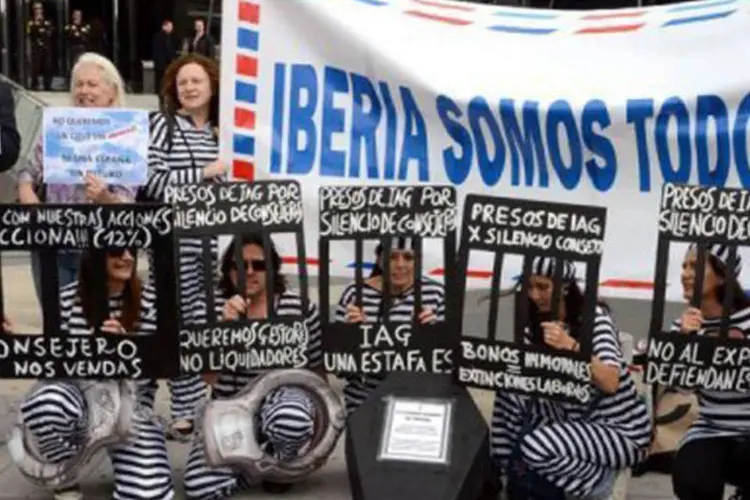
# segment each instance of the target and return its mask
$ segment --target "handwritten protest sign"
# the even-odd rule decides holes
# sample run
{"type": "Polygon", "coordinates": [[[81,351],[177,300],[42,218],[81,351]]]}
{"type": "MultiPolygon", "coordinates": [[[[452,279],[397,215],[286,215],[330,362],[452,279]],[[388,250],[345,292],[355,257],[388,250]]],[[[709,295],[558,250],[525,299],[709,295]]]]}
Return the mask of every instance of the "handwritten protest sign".
{"type": "Polygon", "coordinates": [[[82,183],[84,173],[90,172],[100,176],[106,183],[134,186],[144,185],[147,179],[147,161],[149,138],[149,125],[148,112],[144,110],[52,107],[45,108],[43,121],[44,183],[51,184],[73,185],[82,183]]]}

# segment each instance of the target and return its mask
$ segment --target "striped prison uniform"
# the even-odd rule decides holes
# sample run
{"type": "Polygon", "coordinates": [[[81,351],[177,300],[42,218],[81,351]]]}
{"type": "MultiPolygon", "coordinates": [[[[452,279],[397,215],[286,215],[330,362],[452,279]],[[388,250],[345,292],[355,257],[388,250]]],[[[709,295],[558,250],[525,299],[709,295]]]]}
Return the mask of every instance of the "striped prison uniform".
{"type": "MultiPolygon", "coordinates": [[[[673,472],[674,493],[681,498],[688,500],[693,498],[709,500],[722,497],[723,486],[730,481],[746,490],[750,487],[750,483],[747,479],[747,472],[750,466],[745,460],[750,460],[750,391],[739,392],[698,389],[696,393],[698,406],[698,416],[681,440],[673,472]],[[731,444],[734,440],[738,442],[745,441],[744,452],[740,456],[729,450],[743,448],[731,444]]],[[[741,331],[746,339],[750,339],[750,308],[745,308],[730,315],[729,328],[741,331]]],[[[720,318],[704,319],[699,335],[705,335],[709,330],[717,331],[720,326],[720,318]]],[[[671,325],[671,331],[676,334],[680,331],[681,323],[679,319],[671,325]]]]}
{"type": "MultiPolygon", "coordinates": [[[[303,389],[283,386],[268,394],[261,405],[256,421],[262,446],[280,460],[290,460],[295,458],[303,447],[310,442],[314,434],[316,409],[313,401],[303,389]]],[[[248,484],[238,471],[230,467],[210,467],[206,462],[203,440],[196,439],[189,454],[184,479],[186,496],[192,500],[218,500],[232,495],[248,484]]],[[[316,370],[322,366],[322,344],[320,318],[316,307],[311,302],[305,315],[302,310],[302,301],[299,295],[286,291],[275,298],[275,311],[278,316],[304,316],[308,335],[307,355],[309,369],[316,370]]],[[[233,397],[260,373],[220,373],[212,392],[212,398],[228,399],[233,397]]],[[[217,311],[221,317],[224,300],[217,291],[216,298],[217,311]]]]}
{"type": "Polygon", "coordinates": [[[602,307],[597,307],[592,342],[592,354],[606,365],[619,367],[619,383],[617,391],[612,395],[602,394],[590,414],[586,415],[592,403],[567,403],[498,391],[495,399],[491,424],[491,453],[503,470],[507,468],[509,458],[520,437],[519,433],[525,422],[532,421],[534,429],[521,438],[521,452],[526,465],[572,496],[586,497],[617,470],[632,467],[644,459],[650,443],[651,422],[646,404],[638,394],[620,350],[618,331],[610,315],[602,307]]]}
{"type": "MultiPolygon", "coordinates": [[[[130,439],[108,449],[114,473],[115,486],[113,496],[114,500],[168,500],[174,497],[170,466],[164,434],[160,426],[150,415],[150,408],[146,408],[148,397],[144,397],[140,386],[145,381],[139,381],[138,402],[139,411],[135,413],[130,439]]],[[[86,436],[89,414],[86,401],[80,389],[69,381],[61,380],[40,386],[22,402],[20,410],[25,428],[35,436],[42,456],[50,462],[59,463],[74,456],[79,450],[86,436]]],[[[68,335],[89,335],[93,332],[84,316],[77,288],[79,283],[75,282],[61,289],[61,330],[68,335]]],[[[141,318],[136,327],[137,334],[156,334],[156,296],[153,287],[142,287],[141,318]]],[[[122,296],[110,298],[109,307],[112,314],[118,314],[121,308],[122,296]]]]}
{"type": "MultiPolygon", "coordinates": [[[[347,414],[349,415],[358,408],[385,378],[387,374],[358,375],[347,376],[344,392],[347,414]]],[[[395,323],[411,323],[418,314],[415,310],[415,303],[416,297],[415,288],[412,287],[402,293],[391,297],[391,307],[387,314],[388,320],[395,323]]],[[[422,299],[422,309],[430,309],[436,314],[436,321],[445,321],[445,294],[443,284],[423,277],[421,285],[422,299]]],[[[376,323],[381,320],[381,306],[383,295],[382,291],[366,283],[362,287],[362,309],[366,323],[376,323]]],[[[339,301],[335,315],[335,322],[345,322],[346,309],[349,304],[355,304],[357,285],[353,282],[344,290],[339,301]]]]}
{"type": "MultiPolygon", "coordinates": [[[[166,186],[204,182],[203,168],[218,158],[218,140],[210,123],[202,128],[195,127],[191,119],[180,115],[175,116],[171,130],[171,144],[168,137],[170,129],[166,116],[161,112],[152,114],[150,122],[149,177],[140,194],[142,199],[154,202],[164,202],[166,186]]],[[[205,316],[206,290],[214,286],[215,276],[206,277],[203,267],[202,242],[200,238],[180,238],[179,243],[179,264],[178,269],[180,318],[184,324],[194,323],[205,316]]],[[[168,380],[172,420],[193,420],[196,410],[207,395],[207,388],[199,375],[185,375],[168,380]]],[[[214,263],[218,258],[218,242],[214,237],[211,241],[211,258],[214,263]]],[[[153,282],[154,267],[152,258],[149,267],[150,282],[153,282]]],[[[157,389],[155,384],[152,388],[154,395],[157,389]]]]}

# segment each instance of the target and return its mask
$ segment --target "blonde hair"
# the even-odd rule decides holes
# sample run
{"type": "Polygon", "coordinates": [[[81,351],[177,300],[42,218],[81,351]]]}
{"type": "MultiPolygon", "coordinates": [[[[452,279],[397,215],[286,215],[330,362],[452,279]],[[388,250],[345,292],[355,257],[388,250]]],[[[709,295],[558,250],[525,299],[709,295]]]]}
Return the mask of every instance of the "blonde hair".
{"type": "Polygon", "coordinates": [[[123,79],[119,71],[109,59],[95,52],[85,52],[77,60],[71,72],[70,98],[72,103],[74,103],[74,90],[76,86],[77,75],[83,65],[94,65],[98,67],[102,74],[102,80],[113,87],[115,91],[115,98],[112,107],[126,107],[126,93],[123,79]]]}

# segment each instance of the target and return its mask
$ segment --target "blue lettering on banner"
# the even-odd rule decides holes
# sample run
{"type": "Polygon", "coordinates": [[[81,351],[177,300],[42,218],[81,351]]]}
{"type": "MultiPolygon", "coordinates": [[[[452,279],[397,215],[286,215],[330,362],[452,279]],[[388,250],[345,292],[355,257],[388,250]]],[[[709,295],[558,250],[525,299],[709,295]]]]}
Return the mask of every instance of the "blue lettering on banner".
{"type": "MultiPolygon", "coordinates": [[[[703,185],[726,186],[734,168],[741,187],[750,188],[750,161],[748,157],[747,131],[750,118],[750,95],[743,97],[735,113],[719,95],[699,95],[691,98],[673,96],[661,101],[638,97],[615,103],[594,98],[577,104],[562,98],[543,104],[534,100],[490,99],[485,96],[469,96],[458,101],[447,95],[438,95],[432,104],[407,86],[397,86],[331,66],[321,68],[306,64],[275,64],[269,170],[274,174],[379,180],[431,182],[441,166],[449,182],[460,186],[472,176],[491,188],[505,179],[510,185],[547,188],[553,182],[569,191],[585,185],[604,193],[615,188],[618,175],[630,171],[638,177],[638,187],[643,193],[659,188],[663,182],[698,182],[703,185]],[[621,164],[613,134],[617,133],[618,145],[627,144],[635,164],[621,164]],[[430,142],[441,154],[442,166],[430,165],[430,142]],[[614,123],[612,109],[624,109],[624,122],[614,123]],[[425,112],[436,113],[441,130],[425,119],[425,112]]],[[[236,87],[237,99],[256,102],[256,87],[236,87]]],[[[247,140],[234,146],[249,150],[256,146],[247,140]]]]}

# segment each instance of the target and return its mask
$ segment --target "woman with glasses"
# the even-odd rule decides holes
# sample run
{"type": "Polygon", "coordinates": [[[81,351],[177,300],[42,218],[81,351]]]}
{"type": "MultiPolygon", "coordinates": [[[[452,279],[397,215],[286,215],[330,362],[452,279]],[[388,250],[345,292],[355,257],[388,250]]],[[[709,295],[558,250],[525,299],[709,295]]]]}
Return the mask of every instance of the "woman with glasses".
{"type": "MultiPolygon", "coordinates": [[[[391,301],[389,310],[384,310],[385,281],[383,276],[385,267],[382,243],[376,247],[376,263],[369,278],[362,284],[352,283],[342,293],[335,314],[335,321],[350,323],[375,323],[386,319],[395,323],[411,323],[415,320],[422,324],[427,324],[445,321],[445,295],[444,288],[440,283],[420,276],[422,311],[415,311],[417,270],[415,268],[415,239],[399,237],[391,240],[389,267],[389,292],[391,301]],[[356,304],[356,295],[358,286],[362,288],[362,305],[356,304]]],[[[385,375],[349,376],[344,391],[347,413],[350,414],[359,407],[384,379],[385,375]]]]}
{"type": "MultiPolygon", "coordinates": [[[[317,308],[311,303],[304,310],[301,296],[289,290],[284,276],[281,272],[281,259],[272,242],[269,249],[270,263],[266,258],[262,234],[250,233],[235,238],[224,253],[221,263],[221,277],[216,297],[217,314],[223,321],[232,321],[240,319],[259,320],[267,319],[269,302],[277,316],[303,317],[308,332],[307,356],[309,369],[326,378],[322,368],[322,344],[320,320],[317,308]],[[245,290],[240,290],[235,254],[236,246],[241,244],[245,270],[245,290]],[[273,288],[268,290],[266,282],[268,268],[273,270],[273,288]]],[[[316,405],[302,388],[283,386],[266,396],[257,419],[261,439],[266,450],[281,460],[293,460],[312,439],[316,425],[316,405]]],[[[231,496],[248,485],[242,476],[230,467],[213,468],[207,465],[202,440],[196,440],[189,455],[185,475],[185,489],[187,497],[192,500],[218,500],[231,496]]],[[[205,377],[213,387],[212,398],[232,398],[252,381],[259,373],[217,373],[205,377]]],[[[264,481],[261,487],[268,493],[285,493],[293,484],[264,481]]]]}
{"type": "MultiPolygon", "coordinates": [[[[674,462],[672,476],[674,494],[681,500],[719,500],[724,498],[725,485],[732,484],[740,488],[733,498],[741,500],[750,498],[746,492],[750,491],[750,391],[728,392],[697,390],[698,416],[682,439],[674,462]]],[[[725,295],[731,290],[732,300],[729,312],[729,337],[739,339],[750,339],[750,299],[737,282],[742,269],[742,259],[738,254],[733,267],[729,268],[729,247],[722,245],[711,245],[706,255],[702,295],[700,308],[688,306],[679,319],[675,320],[671,329],[675,335],[687,335],[704,336],[714,335],[719,331],[725,295]]],[[[691,245],[683,260],[681,277],[684,301],[690,303],[693,299],[698,254],[696,245],[691,245]]]]}
{"type": "MultiPolygon", "coordinates": [[[[106,256],[106,277],[95,275],[95,254],[89,251],[84,253],[78,280],[61,289],[61,331],[68,335],[92,335],[95,318],[94,304],[96,300],[93,284],[98,280],[106,279],[106,289],[109,295],[107,319],[99,326],[102,332],[119,335],[131,332],[141,335],[157,333],[155,291],[152,287],[143,285],[136,272],[136,250],[110,251],[106,256]]],[[[109,449],[115,480],[113,498],[117,500],[169,500],[174,496],[169,459],[161,426],[151,416],[151,400],[139,389],[137,405],[141,411],[134,412],[131,438],[109,449]]],[[[75,456],[80,450],[87,433],[88,422],[100,409],[88,407],[80,386],[74,380],[55,380],[44,384],[24,399],[20,411],[25,429],[34,436],[45,459],[54,463],[61,463],[75,456]]],[[[57,500],[78,500],[83,498],[80,487],[53,492],[57,500]]],[[[149,381],[137,381],[142,386],[149,381]]]]}
{"type": "MultiPolygon", "coordinates": [[[[606,305],[600,302],[596,309],[592,338],[590,403],[571,403],[528,397],[502,391],[496,393],[491,426],[491,453],[503,471],[515,466],[511,461],[516,458],[570,498],[600,499],[608,496],[618,470],[634,466],[644,458],[650,444],[651,423],[646,405],[637,392],[620,350],[618,330],[606,305]]],[[[581,336],[587,325],[582,325],[583,294],[576,282],[575,268],[572,263],[547,257],[534,257],[529,285],[529,321],[526,331],[526,342],[563,351],[579,351],[581,336]],[[553,304],[555,270],[557,265],[563,265],[563,280],[560,304],[553,304]],[[554,308],[558,310],[559,320],[551,320],[554,308]]]]}

